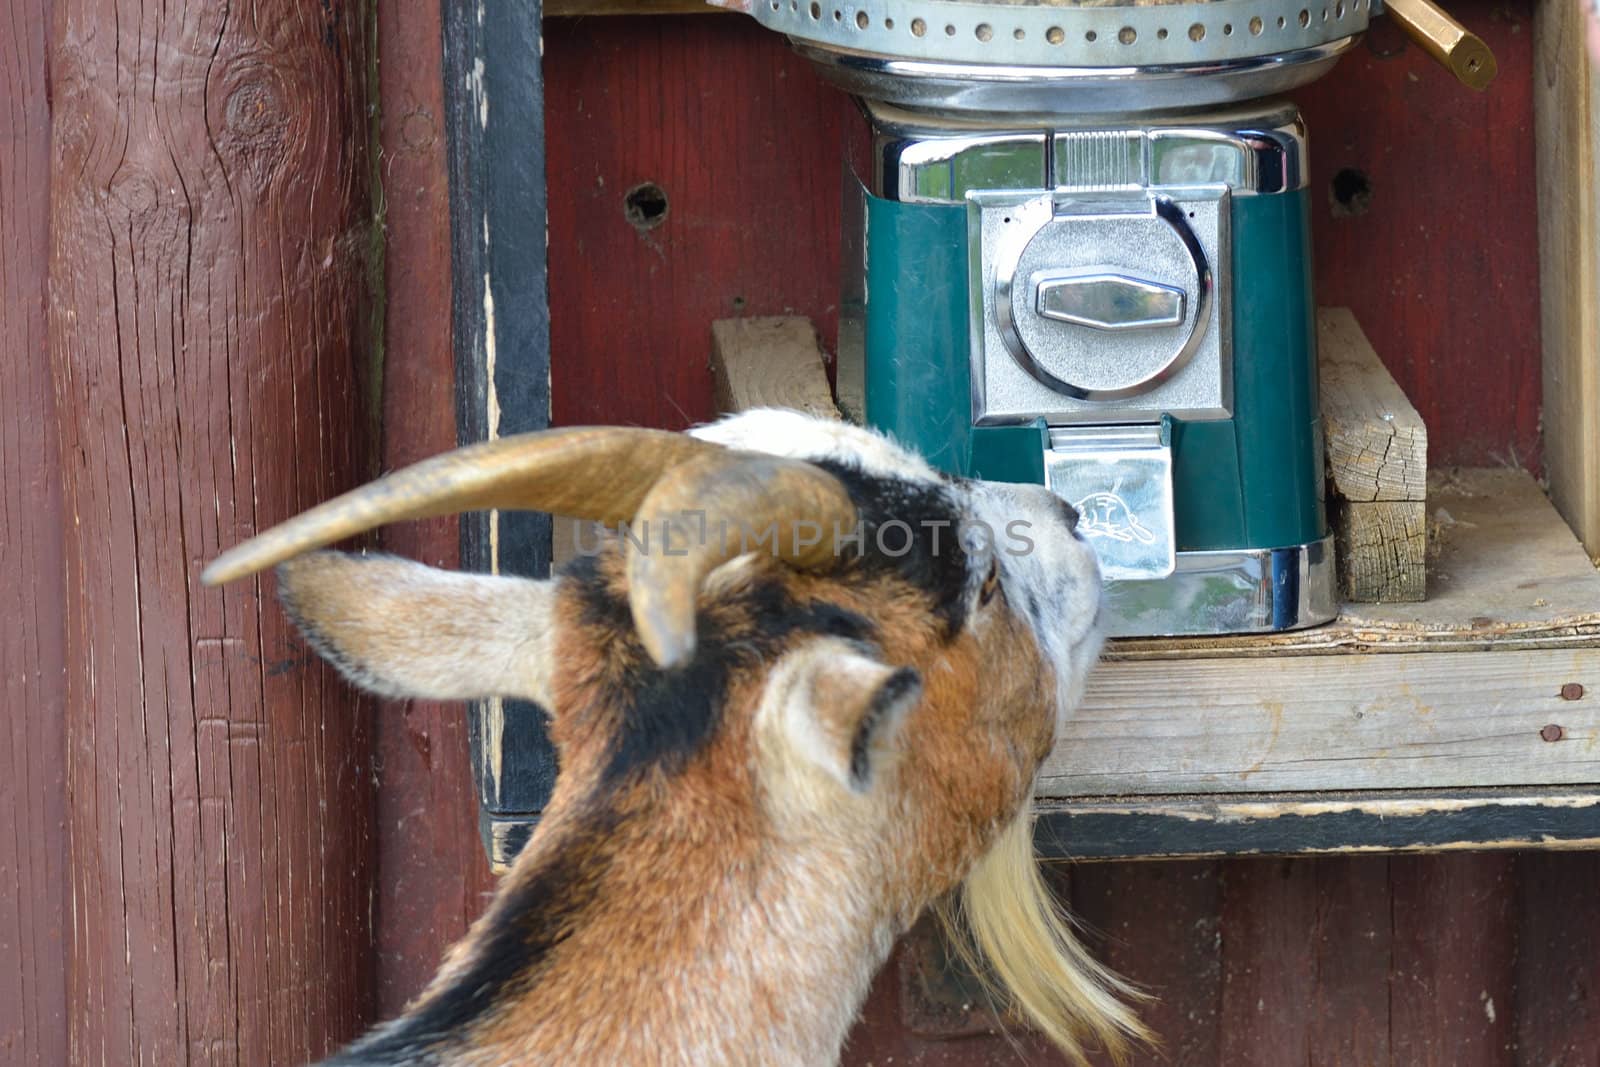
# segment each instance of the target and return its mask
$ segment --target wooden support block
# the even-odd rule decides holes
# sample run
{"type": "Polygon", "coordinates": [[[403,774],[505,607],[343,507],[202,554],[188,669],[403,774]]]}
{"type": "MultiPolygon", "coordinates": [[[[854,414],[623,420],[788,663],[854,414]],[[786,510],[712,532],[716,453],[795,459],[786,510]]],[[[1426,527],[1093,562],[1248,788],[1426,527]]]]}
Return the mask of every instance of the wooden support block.
{"type": "Polygon", "coordinates": [[[1321,408],[1326,438],[1328,508],[1336,541],[1342,598],[1356,604],[1423,600],[1426,592],[1426,429],[1421,418],[1377,356],[1348,308],[1321,309],[1318,316],[1321,408]]]}
{"type": "Polygon", "coordinates": [[[765,317],[717,320],[712,326],[712,358],[716,405],[719,412],[732,413],[759,407],[785,407],[824,417],[840,417],[830,389],[815,331],[806,317],[765,317]]]}

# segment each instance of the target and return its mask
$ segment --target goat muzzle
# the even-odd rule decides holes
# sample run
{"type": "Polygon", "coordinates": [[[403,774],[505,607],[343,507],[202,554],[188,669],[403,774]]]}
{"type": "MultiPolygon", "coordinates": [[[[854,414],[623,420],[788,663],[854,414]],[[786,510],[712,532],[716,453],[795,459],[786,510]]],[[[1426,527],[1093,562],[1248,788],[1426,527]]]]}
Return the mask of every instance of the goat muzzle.
{"type": "Polygon", "coordinates": [[[642,550],[631,546],[627,567],[631,611],[642,642],[658,664],[667,668],[688,661],[695,647],[695,602],[704,579],[715,567],[744,552],[744,537],[727,537],[726,531],[777,531],[769,552],[791,566],[820,570],[831,567],[835,558],[833,533],[856,524],[857,511],[839,480],[808,462],[736,451],[682,434],[637,428],[590,427],[539,431],[469,446],[417,463],[313,508],[224,552],[202,572],[202,583],[217,586],[389,523],[480,510],[537,510],[611,525],[629,522],[664,531],[692,516],[700,532],[716,530],[719,536],[690,538],[682,551],[642,550]],[[816,538],[797,536],[801,525],[822,534],[816,538]]]}

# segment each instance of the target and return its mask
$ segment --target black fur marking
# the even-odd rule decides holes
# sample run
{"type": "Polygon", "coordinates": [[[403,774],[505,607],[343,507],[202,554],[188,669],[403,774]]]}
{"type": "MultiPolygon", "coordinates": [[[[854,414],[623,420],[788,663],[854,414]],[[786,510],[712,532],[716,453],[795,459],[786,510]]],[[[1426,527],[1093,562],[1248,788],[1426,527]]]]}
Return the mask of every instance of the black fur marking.
{"type": "MultiPolygon", "coordinates": [[[[602,779],[608,784],[648,766],[676,772],[704,745],[721,724],[729,681],[737,673],[753,670],[783,652],[797,634],[832,636],[865,643],[875,638],[875,627],[868,619],[832,603],[799,604],[778,580],[759,580],[732,604],[708,606],[697,620],[697,653],[686,666],[662,671],[640,651],[634,659],[635,667],[618,694],[627,701],[622,710],[622,723],[602,779]]],[[[634,642],[630,627],[627,640],[634,642]]]]}
{"type": "Polygon", "coordinates": [[[858,510],[864,527],[860,555],[847,551],[869,575],[893,575],[928,594],[948,640],[954,637],[965,624],[968,610],[969,560],[959,536],[963,513],[957,509],[946,484],[928,485],[870,475],[852,464],[823,459],[815,464],[841,480],[858,510]],[[909,550],[900,552],[906,536],[900,527],[885,531],[880,545],[879,531],[888,523],[904,523],[913,533],[909,550]]]}
{"type": "Polygon", "coordinates": [[[870,782],[869,746],[882,725],[889,710],[921,688],[920,674],[912,668],[901,668],[893,673],[877,690],[852,739],[850,754],[850,777],[853,787],[858,791],[864,791],[870,782]]]}
{"type": "Polygon", "coordinates": [[[551,952],[571,934],[583,910],[597,898],[599,886],[612,860],[609,842],[623,818],[607,808],[583,817],[564,840],[549,849],[547,863],[497,896],[474,961],[446,988],[394,1022],[381,1026],[325,1063],[324,1067],[403,1064],[424,1067],[446,1058],[451,1048],[470,1042],[469,1028],[486,1018],[497,1007],[527,990],[538,980],[551,952]]]}

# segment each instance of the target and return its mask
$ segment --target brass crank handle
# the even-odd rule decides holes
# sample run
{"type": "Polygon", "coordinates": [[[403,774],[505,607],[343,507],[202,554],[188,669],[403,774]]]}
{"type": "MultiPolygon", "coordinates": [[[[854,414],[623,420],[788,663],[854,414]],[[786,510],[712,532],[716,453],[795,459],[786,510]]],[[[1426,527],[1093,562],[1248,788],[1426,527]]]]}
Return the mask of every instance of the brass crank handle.
{"type": "Polygon", "coordinates": [[[1417,44],[1452,73],[1463,84],[1476,91],[1483,91],[1497,75],[1497,64],[1493,53],[1483,41],[1430,0],[1383,0],[1384,8],[1417,44]]]}

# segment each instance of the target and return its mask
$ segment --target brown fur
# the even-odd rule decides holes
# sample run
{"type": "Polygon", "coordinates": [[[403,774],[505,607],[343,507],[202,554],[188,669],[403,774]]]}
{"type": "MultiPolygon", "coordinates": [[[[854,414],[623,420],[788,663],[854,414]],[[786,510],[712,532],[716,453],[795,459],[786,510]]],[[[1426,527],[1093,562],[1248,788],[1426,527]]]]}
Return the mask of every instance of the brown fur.
{"type": "MultiPolygon", "coordinates": [[[[719,726],[679,772],[649,769],[609,791],[596,790],[622,725],[621,700],[648,662],[620,620],[594,618],[595,592],[569,580],[557,585],[550,727],[563,770],[547,814],[502,889],[502,897],[564,855],[583,854],[594,873],[564,938],[529,979],[528,995],[506,998],[474,1024],[447,1062],[468,1065],[530,1062],[806,1063],[829,1057],[893,939],[936,899],[948,892],[1023,805],[1034,771],[1050,745],[1053,678],[1015,615],[998,598],[951,640],[938,629],[926,594],[888,579],[862,585],[828,581],[761,561],[705,596],[699,610],[735,645],[761,625],[743,606],[751,583],[778,582],[798,605],[825,600],[872,621],[884,662],[914,666],[924,679],[924,694],[900,729],[895,766],[876,767],[873,789],[863,797],[838,789],[820,805],[793,806],[772,792],[796,787],[794,768],[762,767],[764,758],[785,759],[782,744],[764,746],[757,737],[767,676],[741,674],[729,692],[719,726]],[[820,1023],[814,1006],[836,1000],[842,1008],[820,1023]],[[757,1056],[749,1043],[762,1034],[769,1043],[757,1056]]],[[[501,916],[491,911],[461,945],[417,1008],[452,985],[501,916]]],[[[620,553],[613,546],[596,564],[606,597],[625,604],[620,553]]]]}

